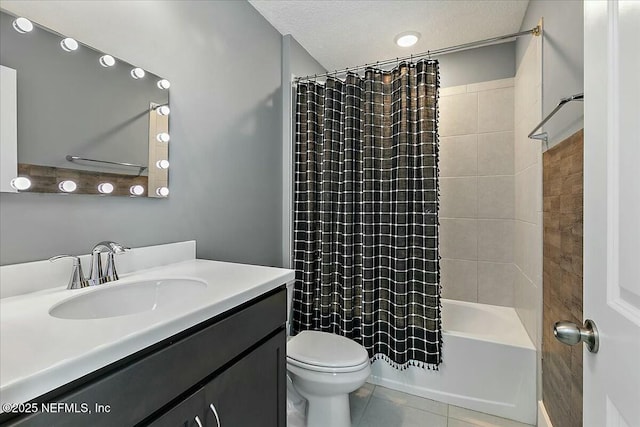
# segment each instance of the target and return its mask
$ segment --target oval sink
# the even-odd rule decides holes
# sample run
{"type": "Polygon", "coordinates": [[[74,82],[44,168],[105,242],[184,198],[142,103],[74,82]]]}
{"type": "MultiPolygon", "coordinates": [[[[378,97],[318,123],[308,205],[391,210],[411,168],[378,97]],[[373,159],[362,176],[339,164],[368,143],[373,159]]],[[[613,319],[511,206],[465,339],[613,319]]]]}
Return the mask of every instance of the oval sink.
{"type": "Polygon", "coordinates": [[[137,282],[115,286],[108,284],[99,285],[100,289],[67,300],[53,306],[49,311],[50,316],[65,319],[97,319],[121,316],[163,309],[180,301],[195,298],[205,291],[207,286],[205,282],[189,279],[163,279],[137,282]]]}

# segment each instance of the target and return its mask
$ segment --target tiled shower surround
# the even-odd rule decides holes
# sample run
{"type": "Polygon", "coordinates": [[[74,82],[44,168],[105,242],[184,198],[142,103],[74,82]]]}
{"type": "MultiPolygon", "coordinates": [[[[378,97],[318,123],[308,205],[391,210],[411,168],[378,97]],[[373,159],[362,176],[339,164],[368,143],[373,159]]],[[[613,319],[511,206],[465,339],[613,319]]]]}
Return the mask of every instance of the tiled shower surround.
{"type": "Polygon", "coordinates": [[[442,293],[445,298],[513,307],[515,271],[514,260],[515,202],[514,151],[514,78],[509,78],[441,89],[440,97],[440,203],[442,293]]]}

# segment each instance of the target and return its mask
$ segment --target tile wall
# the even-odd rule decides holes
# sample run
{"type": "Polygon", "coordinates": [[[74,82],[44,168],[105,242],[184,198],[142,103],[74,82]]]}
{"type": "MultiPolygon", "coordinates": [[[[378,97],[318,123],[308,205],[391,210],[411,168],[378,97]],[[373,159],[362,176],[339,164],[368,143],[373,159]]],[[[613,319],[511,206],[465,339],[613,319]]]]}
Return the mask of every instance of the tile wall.
{"type": "MultiPolygon", "coordinates": [[[[516,269],[514,285],[514,306],[525,328],[536,348],[541,356],[542,298],[542,153],[543,143],[541,141],[529,139],[527,135],[538,125],[542,118],[542,37],[532,37],[516,73],[514,85],[515,91],[515,108],[514,112],[515,134],[514,166],[515,176],[515,199],[514,262],[516,269]]],[[[538,394],[540,398],[541,382],[541,357],[538,357],[538,394]]]]}
{"type": "Polygon", "coordinates": [[[514,306],[514,283],[515,277],[514,254],[515,222],[514,135],[514,79],[510,78],[441,89],[439,102],[440,166],[440,214],[441,236],[440,246],[443,298],[507,306],[514,306]]]}
{"type": "Polygon", "coordinates": [[[533,38],[516,73],[515,84],[515,128],[516,132],[515,143],[515,244],[514,260],[516,265],[515,296],[516,308],[532,340],[538,342],[538,326],[541,311],[542,255],[542,159],[541,141],[528,139],[527,134],[541,121],[541,73],[537,72],[541,60],[537,38],[533,38]]]}

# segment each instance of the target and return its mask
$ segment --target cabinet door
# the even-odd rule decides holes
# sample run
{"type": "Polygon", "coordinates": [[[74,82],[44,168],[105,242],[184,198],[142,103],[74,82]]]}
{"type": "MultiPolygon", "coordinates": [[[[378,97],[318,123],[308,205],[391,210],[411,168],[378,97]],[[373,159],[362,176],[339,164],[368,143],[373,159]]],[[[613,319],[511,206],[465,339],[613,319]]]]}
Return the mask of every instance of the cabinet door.
{"type": "Polygon", "coordinates": [[[217,376],[204,387],[206,403],[206,407],[209,411],[206,418],[206,425],[213,427],[237,427],[241,426],[262,427],[286,427],[286,333],[282,331],[262,344],[217,376]]]}
{"type": "Polygon", "coordinates": [[[149,424],[150,427],[201,427],[205,426],[205,419],[206,415],[205,408],[205,394],[204,389],[200,389],[170,409],[161,416],[149,424]]]}

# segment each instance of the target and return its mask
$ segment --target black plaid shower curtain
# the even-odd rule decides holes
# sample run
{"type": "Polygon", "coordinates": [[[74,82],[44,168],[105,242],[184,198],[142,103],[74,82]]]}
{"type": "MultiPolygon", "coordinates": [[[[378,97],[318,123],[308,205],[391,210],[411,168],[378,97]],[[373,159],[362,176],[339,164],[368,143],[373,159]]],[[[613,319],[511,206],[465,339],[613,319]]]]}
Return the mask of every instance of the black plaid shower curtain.
{"type": "Polygon", "coordinates": [[[438,62],[433,60],[423,60],[416,63],[402,63],[390,72],[369,68],[363,77],[349,73],[344,81],[331,77],[323,84],[313,81],[300,81],[297,87],[295,159],[294,260],[296,279],[294,290],[293,321],[294,333],[309,329],[335,333],[354,339],[367,349],[372,360],[380,358],[401,369],[411,365],[436,368],[441,360],[440,300],[438,237],[438,168],[437,102],[439,85],[438,62]]]}

